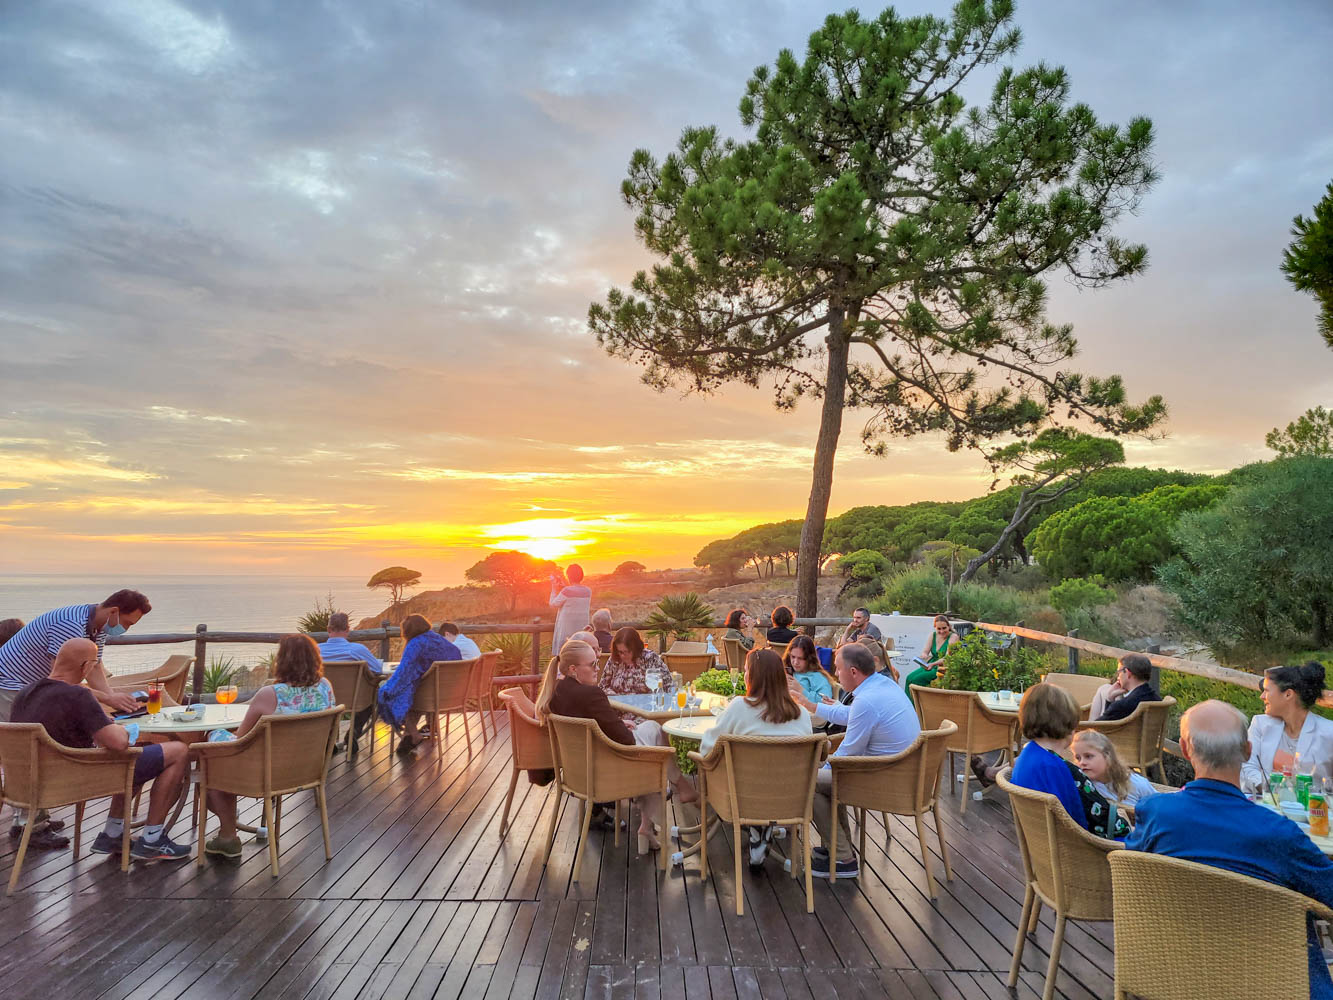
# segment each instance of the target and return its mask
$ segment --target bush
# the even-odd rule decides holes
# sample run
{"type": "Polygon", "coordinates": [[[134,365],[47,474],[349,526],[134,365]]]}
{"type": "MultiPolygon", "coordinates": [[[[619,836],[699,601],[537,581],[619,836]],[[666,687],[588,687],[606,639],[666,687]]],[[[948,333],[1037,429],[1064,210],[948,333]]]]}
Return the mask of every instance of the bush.
{"type": "Polygon", "coordinates": [[[1028,598],[1011,588],[970,582],[954,586],[951,607],[955,613],[969,620],[1011,625],[1025,618],[1024,611],[1031,606],[1028,598]]]}
{"type": "Polygon", "coordinates": [[[1041,607],[1030,608],[1025,612],[1024,619],[1026,626],[1035,630],[1057,634],[1062,634],[1069,630],[1064,616],[1053,608],[1048,606],[1039,606],[1041,607]]]}
{"type": "Polygon", "coordinates": [[[876,613],[889,613],[896,611],[906,615],[920,615],[941,613],[946,605],[947,596],[945,580],[936,568],[928,566],[918,566],[903,571],[889,578],[886,582],[884,594],[869,605],[869,610],[876,613]]]}
{"type": "Polygon", "coordinates": [[[339,609],[335,608],[333,594],[329,593],[324,604],[317,598],[313,609],[300,617],[297,622],[297,628],[305,634],[327,632],[329,617],[339,609]]]}
{"type": "Polygon", "coordinates": [[[932,686],[938,688],[973,691],[1024,690],[1036,683],[1045,663],[1042,653],[1027,647],[1001,651],[991,647],[983,630],[973,629],[962,640],[951,643],[945,660],[946,668],[936,679],[932,686]]]}
{"type": "Polygon", "coordinates": [[[203,688],[206,693],[216,693],[218,688],[230,684],[239,667],[234,657],[230,656],[215,656],[209,662],[204,672],[203,683],[203,688]]]}
{"type": "Polygon", "coordinates": [[[715,621],[716,611],[693,592],[683,594],[663,596],[644,623],[646,632],[662,641],[669,638],[690,639],[696,629],[710,628],[715,621]]]}
{"type": "Polygon", "coordinates": [[[1073,578],[1067,579],[1051,587],[1049,600],[1052,606],[1062,612],[1070,612],[1112,603],[1115,598],[1114,592],[1101,585],[1101,578],[1073,578]]]}

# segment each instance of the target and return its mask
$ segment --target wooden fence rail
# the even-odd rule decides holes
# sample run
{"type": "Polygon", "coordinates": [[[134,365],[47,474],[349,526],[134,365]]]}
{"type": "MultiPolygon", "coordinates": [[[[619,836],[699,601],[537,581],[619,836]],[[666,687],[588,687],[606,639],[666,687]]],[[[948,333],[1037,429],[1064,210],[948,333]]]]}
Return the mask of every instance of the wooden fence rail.
{"type": "MultiPolygon", "coordinates": [[[[1220,681],[1256,691],[1262,688],[1262,675],[1221,666],[1152,652],[1144,652],[1154,667],[1220,681]]],[[[1044,632],[1018,625],[1005,625],[977,622],[975,627],[988,631],[1006,634],[1065,647],[1071,650],[1081,651],[1117,659],[1135,651],[1103,644],[1069,635],[1062,635],[1044,632]]],[[[1333,691],[1326,690],[1317,704],[1333,708],[1333,691]]],[[[1077,656],[1071,656],[1070,667],[1077,667],[1077,656]]]]}
{"type": "MultiPolygon", "coordinates": [[[[203,690],[208,644],[249,644],[276,643],[294,631],[269,632],[249,631],[210,631],[206,624],[199,624],[194,632],[149,634],[127,634],[107,639],[108,645],[136,646],[194,642],[193,692],[197,697],[203,690]]],[[[460,631],[466,635],[501,634],[527,634],[533,637],[530,656],[533,673],[541,673],[540,652],[540,635],[553,632],[554,623],[535,621],[531,623],[472,623],[460,625],[460,631]]],[[[385,620],[379,628],[352,630],[348,637],[353,642],[380,642],[380,659],[389,657],[390,640],[401,635],[401,628],[385,620]]],[[[847,625],[846,618],[797,618],[795,624],[802,626],[821,627],[847,625]]],[[[306,633],[317,642],[328,639],[328,632],[306,633]]],[[[619,627],[646,628],[645,622],[619,623],[619,627]]],[[[724,621],[717,621],[708,627],[720,630],[725,627],[724,621]]]]}

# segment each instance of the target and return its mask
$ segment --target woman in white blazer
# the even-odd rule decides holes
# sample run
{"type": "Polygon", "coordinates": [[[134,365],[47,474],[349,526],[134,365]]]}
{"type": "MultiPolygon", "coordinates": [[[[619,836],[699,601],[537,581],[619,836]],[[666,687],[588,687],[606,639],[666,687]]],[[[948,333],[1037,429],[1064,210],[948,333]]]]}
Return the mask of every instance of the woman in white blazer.
{"type": "Polygon", "coordinates": [[[1264,777],[1289,765],[1298,754],[1301,765],[1313,764],[1319,777],[1333,777],[1333,722],[1310,711],[1324,691],[1325,668],[1314,660],[1300,666],[1278,666],[1265,671],[1262,693],[1265,713],[1254,717],[1249,728],[1251,757],[1242,767],[1242,786],[1251,792],[1263,789],[1264,777]]]}

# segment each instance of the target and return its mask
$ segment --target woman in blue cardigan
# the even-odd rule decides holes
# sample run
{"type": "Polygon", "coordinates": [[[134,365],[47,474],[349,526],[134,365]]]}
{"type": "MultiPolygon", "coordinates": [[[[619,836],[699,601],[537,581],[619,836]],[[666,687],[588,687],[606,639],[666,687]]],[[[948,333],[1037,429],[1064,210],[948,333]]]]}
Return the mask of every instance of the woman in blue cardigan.
{"type": "Polygon", "coordinates": [[[398,666],[387,681],[380,686],[377,696],[380,717],[388,722],[401,739],[396,752],[402,755],[410,754],[424,737],[418,729],[421,714],[411,711],[417,688],[422,678],[434,662],[462,660],[461,652],[455,645],[433,630],[429,621],[422,616],[413,614],[402,622],[401,631],[406,643],[398,666]]]}

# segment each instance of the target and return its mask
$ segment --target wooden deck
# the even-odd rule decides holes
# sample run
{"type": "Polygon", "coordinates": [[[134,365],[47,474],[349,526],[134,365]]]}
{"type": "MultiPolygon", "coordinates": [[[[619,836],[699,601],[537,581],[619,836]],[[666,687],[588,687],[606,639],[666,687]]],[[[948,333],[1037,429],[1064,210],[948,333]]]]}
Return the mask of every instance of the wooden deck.
{"type": "MultiPolygon", "coordinates": [[[[383,738],[354,764],[335,757],[329,782],[334,859],[325,864],[317,815],[307,795],[285,804],[281,877],[270,876],[267,852],[248,843],[242,863],[134,865],[127,875],[101,855],[72,860],[70,852],[31,852],[15,895],[0,902],[0,978],[7,996],[73,995],[82,998],[415,997],[811,997],[910,997],[949,1000],[1040,996],[1052,929],[1049,911],[1026,951],[1020,986],[1012,994],[1005,984],[1022,896],[1019,858],[1006,803],[997,789],[960,816],[951,798],[944,819],[955,877],[933,904],[924,893],[914,829],[894,818],[890,847],[877,817],[859,881],[815,882],[816,913],[806,914],[802,889],[771,857],[765,872],[743,876],[746,915],[734,916],[735,881],[726,835],[714,837],[707,884],[693,865],[662,875],[651,857],[639,859],[629,835],[616,847],[610,830],[594,833],[578,884],[569,880],[577,810],[565,810],[550,867],[540,864],[541,836],[552,805],[548,791],[520,782],[514,827],[503,843],[496,832],[509,772],[504,722],[498,739],[468,754],[456,723],[440,763],[429,746],[403,762],[383,738]]],[[[1112,995],[1110,926],[1070,923],[1058,985],[1061,996],[1083,1000],[1112,995]]],[[[85,817],[85,845],[102,826],[104,803],[85,817]]],[[[9,877],[16,843],[4,837],[0,879],[9,877]]],[[[193,840],[183,819],[173,831],[177,840],[193,840]]],[[[242,813],[253,822],[257,802],[242,813]]]]}

